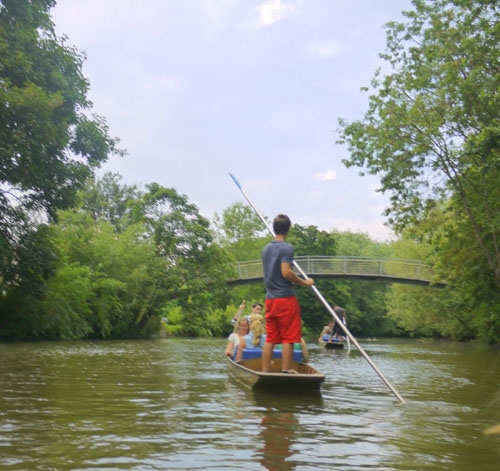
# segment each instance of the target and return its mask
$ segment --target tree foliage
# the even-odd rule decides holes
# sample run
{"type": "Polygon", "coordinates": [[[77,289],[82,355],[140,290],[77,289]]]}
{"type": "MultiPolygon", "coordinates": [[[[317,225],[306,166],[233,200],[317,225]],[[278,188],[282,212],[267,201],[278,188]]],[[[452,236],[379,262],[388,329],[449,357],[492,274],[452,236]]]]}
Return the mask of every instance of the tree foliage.
{"type": "Polygon", "coordinates": [[[40,292],[33,293],[22,285],[11,287],[0,301],[0,339],[53,339],[141,337],[156,333],[166,324],[161,319],[168,319],[168,332],[196,336],[216,332],[218,327],[208,315],[228,304],[226,280],[231,267],[223,250],[213,243],[208,220],[200,215],[196,206],[190,203],[186,196],[154,184],[147,185],[146,190],[121,184],[120,176],[108,173],[101,181],[95,181],[87,190],[79,193],[80,204],[73,210],[59,212],[58,221],[50,224],[45,238],[54,254],[51,273],[46,275],[40,285],[40,292]]]}
{"type": "Polygon", "coordinates": [[[133,222],[133,209],[136,199],[140,198],[140,189],[135,185],[130,185],[123,183],[121,175],[115,172],[106,172],[101,178],[89,180],[86,185],[85,189],[79,193],[79,206],[90,214],[95,221],[103,220],[112,224],[117,232],[121,232],[133,222]]]}
{"type": "MultiPolygon", "coordinates": [[[[398,330],[395,323],[388,315],[385,299],[387,292],[392,288],[387,283],[357,280],[335,280],[335,284],[342,297],[336,301],[348,311],[348,327],[355,335],[368,336],[388,336],[396,334],[398,330]]],[[[371,257],[393,258],[391,244],[373,241],[367,234],[350,232],[331,231],[337,241],[338,251],[337,255],[343,255],[351,257],[371,257]]]]}
{"type": "Polygon", "coordinates": [[[453,307],[458,312],[483,306],[478,328],[484,332],[483,337],[495,340],[490,335],[500,322],[496,314],[500,284],[500,199],[498,182],[500,178],[500,121],[498,113],[500,106],[500,9],[498,3],[480,0],[413,0],[414,10],[405,13],[407,21],[403,23],[392,22],[387,25],[387,48],[381,57],[387,61],[389,73],[383,75],[380,69],[373,79],[368,109],[363,120],[351,122],[340,120],[340,142],[348,145],[350,157],[344,161],[347,166],[357,166],[381,176],[381,191],[391,192],[391,205],[387,212],[394,227],[400,234],[407,227],[416,228],[412,235],[431,242],[434,250],[434,262],[444,268],[440,275],[446,276],[457,290],[463,290],[461,304],[453,307]],[[420,223],[430,229],[427,234],[417,229],[420,223]],[[438,223],[433,226],[424,223],[429,217],[438,223]]]}
{"type": "Polygon", "coordinates": [[[75,193],[92,173],[112,153],[124,154],[116,146],[118,141],[108,136],[108,128],[103,118],[89,115],[92,105],[87,96],[89,85],[81,70],[84,57],[73,48],[67,46],[65,39],[56,36],[49,12],[55,1],[51,0],[0,0],[0,150],[0,287],[19,282],[22,274],[12,268],[24,265],[21,240],[38,238],[37,228],[41,221],[54,220],[59,209],[68,208],[73,204],[75,193]]]}
{"type": "Polygon", "coordinates": [[[270,236],[262,221],[248,205],[241,202],[237,202],[224,209],[221,216],[216,214],[214,218],[217,240],[228,252],[234,261],[253,260],[260,259],[263,240],[269,240],[270,236]]]}
{"type": "MultiPolygon", "coordinates": [[[[140,239],[149,241],[154,248],[156,256],[166,271],[162,277],[165,296],[161,316],[169,319],[169,327],[168,331],[183,335],[200,335],[206,331],[205,322],[209,312],[227,303],[228,289],[226,284],[231,268],[227,255],[213,240],[209,220],[201,215],[197,206],[191,203],[186,195],[180,195],[174,188],[165,188],[155,183],[146,184],[145,189],[122,184],[120,175],[108,173],[104,175],[101,181],[96,181],[88,192],[82,192],[82,209],[90,213],[97,220],[105,220],[113,224],[117,232],[137,225],[141,227],[140,239]]],[[[154,315],[158,316],[160,312],[156,309],[154,315]]]]}
{"type": "MultiPolygon", "coordinates": [[[[294,257],[313,255],[335,255],[337,251],[337,243],[335,237],[330,233],[326,231],[320,230],[315,226],[304,226],[296,224],[292,226],[289,234],[287,240],[294,248],[294,257]]],[[[300,287],[296,287],[296,291],[301,305],[302,318],[304,323],[303,327],[306,335],[316,336],[326,322],[324,321],[332,317],[311,289],[300,287]]],[[[342,297],[337,288],[337,284],[329,280],[315,280],[316,287],[331,304],[340,303],[339,301],[342,297]]],[[[300,268],[306,271],[305,267],[300,268]]]]}
{"type": "MultiPolygon", "coordinates": [[[[235,266],[237,262],[255,260],[261,262],[261,250],[271,237],[261,220],[249,206],[241,202],[237,202],[224,209],[221,216],[215,214],[213,221],[215,232],[215,239],[231,262],[231,266],[235,266]]],[[[239,306],[242,300],[246,300],[248,307],[257,302],[263,303],[265,292],[263,284],[253,284],[234,287],[230,290],[231,301],[234,306],[239,306]]],[[[234,307],[230,319],[238,308],[234,307]]]]}
{"type": "MultiPolygon", "coordinates": [[[[100,180],[93,180],[93,173],[112,153],[123,155],[102,117],[92,114],[92,104],[87,97],[89,83],[82,73],[83,55],[67,44],[67,39],[56,36],[49,12],[56,0],[0,0],[0,339],[53,339],[141,337],[163,328],[170,335],[225,335],[230,318],[243,298],[250,304],[264,299],[263,285],[240,286],[229,291],[225,282],[232,276],[233,262],[260,259],[261,248],[270,240],[261,222],[249,207],[237,202],[214,219],[215,231],[186,196],[152,182],[144,187],[122,184],[119,174],[107,174],[100,180]]],[[[350,123],[340,119],[340,142],[347,144],[351,156],[344,163],[381,176],[381,191],[390,193],[389,221],[401,238],[396,243],[377,244],[362,234],[319,231],[315,226],[293,226],[289,239],[297,255],[346,255],[421,258],[433,265],[437,278],[448,280],[449,288],[440,290],[342,280],[317,280],[317,286],[327,299],[348,309],[350,330],[357,335],[405,334],[442,336],[463,340],[475,338],[500,344],[500,124],[498,112],[500,108],[500,9],[496,2],[481,0],[413,0],[414,9],[405,13],[406,21],[387,24],[386,67],[375,72],[365,118],[350,123]]],[[[298,288],[306,332],[315,335],[330,316],[311,291],[298,288]]]]}

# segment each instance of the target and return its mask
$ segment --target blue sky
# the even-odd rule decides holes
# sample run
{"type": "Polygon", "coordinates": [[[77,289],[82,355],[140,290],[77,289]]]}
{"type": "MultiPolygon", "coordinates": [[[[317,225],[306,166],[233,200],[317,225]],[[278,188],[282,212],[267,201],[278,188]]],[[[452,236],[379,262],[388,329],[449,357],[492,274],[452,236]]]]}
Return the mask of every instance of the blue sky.
{"type": "Polygon", "coordinates": [[[355,119],[364,117],[368,96],[359,89],[368,85],[381,61],[377,56],[385,49],[385,22],[402,19],[401,10],[411,9],[411,0],[190,0],[59,0],[51,14],[58,34],[68,36],[68,43],[87,55],[83,70],[91,85],[90,96],[96,112],[106,118],[112,135],[118,137],[129,154],[126,158],[113,157],[103,169],[120,173],[126,183],[139,185],[154,182],[185,194],[208,219],[243,198],[227,173],[233,172],[261,212],[270,218],[281,212],[287,213],[294,223],[317,226],[321,230],[363,231],[379,241],[392,238],[382,215],[389,198],[374,191],[379,183],[377,177],[360,177],[357,169],[346,169],[341,162],[348,151],[335,143],[338,118],[355,119]]]}

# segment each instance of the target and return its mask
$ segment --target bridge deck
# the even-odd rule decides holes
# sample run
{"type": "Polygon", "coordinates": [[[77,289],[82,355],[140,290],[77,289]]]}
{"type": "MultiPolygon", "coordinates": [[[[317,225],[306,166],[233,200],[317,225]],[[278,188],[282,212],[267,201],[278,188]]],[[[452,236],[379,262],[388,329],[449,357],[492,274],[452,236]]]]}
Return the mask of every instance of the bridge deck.
{"type": "MultiPolygon", "coordinates": [[[[423,285],[429,285],[442,288],[447,284],[436,281],[430,266],[420,261],[414,260],[404,260],[381,258],[355,257],[349,256],[302,256],[295,259],[298,264],[307,275],[317,279],[326,278],[376,280],[390,282],[423,285]]],[[[228,281],[228,286],[251,283],[263,280],[263,271],[261,259],[236,263],[236,278],[228,281]]]]}

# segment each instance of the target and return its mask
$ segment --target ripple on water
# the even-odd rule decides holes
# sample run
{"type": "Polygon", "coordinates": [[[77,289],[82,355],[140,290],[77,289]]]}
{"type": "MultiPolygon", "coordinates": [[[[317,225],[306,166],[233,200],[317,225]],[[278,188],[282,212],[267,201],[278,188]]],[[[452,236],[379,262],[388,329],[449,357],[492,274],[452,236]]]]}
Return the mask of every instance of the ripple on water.
{"type": "Polygon", "coordinates": [[[486,426],[500,423],[498,403],[493,401],[499,385],[492,372],[498,360],[493,352],[475,355],[473,349],[439,343],[367,341],[365,350],[408,403],[401,405],[359,352],[330,352],[311,347],[311,362],[328,377],[320,395],[312,397],[279,397],[245,391],[230,381],[223,358],[224,340],[180,341],[146,342],[78,342],[3,346],[0,376],[0,471],[65,469],[78,470],[182,470],[186,469],[233,470],[389,470],[466,470],[496,471],[500,454],[497,437],[484,437],[481,432],[486,426]]]}

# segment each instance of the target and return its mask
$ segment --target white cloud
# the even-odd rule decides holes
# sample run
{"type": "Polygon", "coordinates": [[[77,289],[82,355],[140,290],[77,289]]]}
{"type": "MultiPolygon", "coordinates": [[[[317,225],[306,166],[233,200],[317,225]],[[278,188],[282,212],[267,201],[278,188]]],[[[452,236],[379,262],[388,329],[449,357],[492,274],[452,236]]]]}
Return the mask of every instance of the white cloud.
{"type": "Polygon", "coordinates": [[[390,232],[383,225],[383,210],[389,203],[387,197],[373,190],[380,185],[377,176],[359,177],[356,168],[345,169],[340,160],[349,156],[344,146],[335,146],[333,131],[338,117],[358,120],[366,106],[366,95],[360,94],[359,87],[369,82],[377,63],[374,59],[383,48],[385,32],[379,25],[398,18],[401,9],[410,8],[411,0],[401,0],[341,2],[329,0],[260,0],[256,2],[205,0],[186,2],[175,0],[144,0],[138,10],[134,0],[58,0],[53,12],[58,33],[68,35],[70,44],[87,53],[83,71],[91,84],[89,97],[95,105],[94,111],[106,117],[111,135],[121,138],[120,146],[128,149],[127,159],[112,157],[102,169],[120,173],[126,183],[139,184],[155,182],[166,187],[174,187],[200,208],[201,213],[209,218],[236,201],[244,200],[227,174],[233,171],[265,216],[272,217],[280,212],[288,213],[297,224],[318,226],[321,230],[340,229],[364,230],[381,240],[390,232]],[[277,186],[276,175],[286,184],[277,186]],[[336,59],[341,53],[343,58],[340,66],[336,59]]]}
{"type": "Polygon", "coordinates": [[[317,173],[314,177],[315,180],[324,181],[331,181],[336,179],[336,174],[335,172],[331,170],[328,170],[324,172],[317,173]]]}
{"type": "Polygon", "coordinates": [[[317,43],[310,45],[310,50],[312,54],[317,56],[324,57],[332,57],[337,55],[340,53],[341,49],[338,43],[331,41],[333,42],[317,43]]]}
{"type": "Polygon", "coordinates": [[[295,5],[291,4],[285,4],[280,0],[270,0],[255,8],[259,14],[259,18],[257,24],[257,28],[268,26],[278,22],[289,12],[295,10],[295,5]]]}

